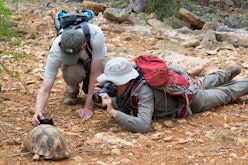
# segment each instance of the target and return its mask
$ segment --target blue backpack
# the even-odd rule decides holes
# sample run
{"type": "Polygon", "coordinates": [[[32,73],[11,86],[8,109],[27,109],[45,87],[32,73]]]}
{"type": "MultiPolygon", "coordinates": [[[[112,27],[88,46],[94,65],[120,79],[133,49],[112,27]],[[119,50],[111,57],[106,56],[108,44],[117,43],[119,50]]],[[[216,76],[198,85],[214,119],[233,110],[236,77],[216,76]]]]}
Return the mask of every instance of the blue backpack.
{"type": "Polygon", "coordinates": [[[78,25],[83,22],[91,22],[93,20],[94,16],[94,15],[93,11],[89,10],[84,10],[80,12],[78,11],[67,12],[62,10],[56,13],[55,22],[55,28],[57,32],[58,33],[59,33],[61,29],[66,29],[71,28],[76,25],[78,25]]]}

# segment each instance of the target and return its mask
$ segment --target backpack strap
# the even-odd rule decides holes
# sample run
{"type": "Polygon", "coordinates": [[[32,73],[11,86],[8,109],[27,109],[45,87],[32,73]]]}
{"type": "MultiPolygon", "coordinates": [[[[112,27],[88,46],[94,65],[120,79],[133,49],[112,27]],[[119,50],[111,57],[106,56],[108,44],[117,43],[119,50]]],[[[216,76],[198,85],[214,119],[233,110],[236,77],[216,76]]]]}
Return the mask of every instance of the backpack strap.
{"type": "Polygon", "coordinates": [[[138,96],[141,88],[144,83],[146,83],[145,79],[143,77],[142,73],[139,68],[135,65],[133,67],[139,74],[139,75],[136,79],[133,85],[131,90],[129,99],[132,107],[133,107],[137,108],[138,104],[138,96]]]}
{"type": "MultiPolygon", "coordinates": [[[[170,67],[169,68],[169,69],[182,75],[186,80],[189,83],[189,87],[186,89],[182,89],[185,91],[181,91],[182,92],[184,93],[186,104],[186,108],[188,111],[189,115],[192,115],[192,111],[190,107],[191,100],[190,100],[188,96],[189,94],[192,95],[196,94],[196,89],[194,84],[192,80],[188,74],[183,70],[178,68],[170,67]]],[[[180,94],[180,93],[180,90],[179,92],[178,90],[179,93],[174,93],[176,94],[180,94]]],[[[192,97],[191,99],[193,99],[192,97]]],[[[185,116],[184,114],[183,116],[185,116]]]]}
{"type": "Polygon", "coordinates": [[[92,51],[91,53],[92,48],[90,42],[91,37],[90,34],[90,30],[88,25],[87,22],[81,22],[83,23],[79,24],[80,26],[83,30],[85,37],[87,45],[86,50],[87,53],[92,60],[92,51]]]}
{"type": "Polygon", "coordinates": [[[138,96],[140,92],[142,85],[146,83],[146,82],[143,77],[142,77],[138,79],[134,84],[131,90],[130,97],[130,102],[133,107],[137,107],[138,105],[138,96]]]}
{"type": "Polygon", "coordinates": [[[173,67],[169,67],[169,69],[180,74],[186,79],[189,84],[189,86],[186,90],[185,93],[190,94],[194,94],[196,93],[196,89],[194,84],[192,80],[188,74],[183,70],[178,68],[173,67]]]}

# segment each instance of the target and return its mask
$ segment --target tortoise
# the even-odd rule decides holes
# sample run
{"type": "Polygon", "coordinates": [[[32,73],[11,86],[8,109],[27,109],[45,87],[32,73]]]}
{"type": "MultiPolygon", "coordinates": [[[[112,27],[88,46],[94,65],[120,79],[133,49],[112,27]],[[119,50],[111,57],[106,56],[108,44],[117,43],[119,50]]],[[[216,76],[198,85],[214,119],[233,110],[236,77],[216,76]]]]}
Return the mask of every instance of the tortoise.
{"type": "Polygon", "coordinates": [[[63,137],[62,134],[58,128],[52,125],[46,124],[40,124],[32,129],[25,137],[23,140],[21,147],[21,152],[29,152],[34,155],[32,160],[40,160],[41,157],[45,158],[43,159],[58,160],[68,158],[70,154],[70,150],[68,149],[63,137]]]}

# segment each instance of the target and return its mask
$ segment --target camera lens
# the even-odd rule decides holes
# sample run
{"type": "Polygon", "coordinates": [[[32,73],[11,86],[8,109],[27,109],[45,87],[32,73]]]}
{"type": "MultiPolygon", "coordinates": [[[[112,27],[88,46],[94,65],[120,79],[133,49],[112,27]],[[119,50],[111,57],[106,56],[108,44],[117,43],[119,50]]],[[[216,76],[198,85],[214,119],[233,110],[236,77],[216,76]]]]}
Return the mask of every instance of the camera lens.
{"type": "Polygon", "coordinates": [[[93,94],[92,99],[95,103],[101,103],[102,101],[100,94],[105,93],[106,93],[111,97],[115,97],[117,92],[116,87],[112,82],[108,81],[107,81],[103,83],[99,86],[100,88],[100,90],[93,94]]]}
{"type": "Polygon", "coordinates": [[[95,93],[94,95],[93,93],[92,100],[96,103],[101,103],[102,101],[100,95],[99,97],[99,93],[95,93]]]}

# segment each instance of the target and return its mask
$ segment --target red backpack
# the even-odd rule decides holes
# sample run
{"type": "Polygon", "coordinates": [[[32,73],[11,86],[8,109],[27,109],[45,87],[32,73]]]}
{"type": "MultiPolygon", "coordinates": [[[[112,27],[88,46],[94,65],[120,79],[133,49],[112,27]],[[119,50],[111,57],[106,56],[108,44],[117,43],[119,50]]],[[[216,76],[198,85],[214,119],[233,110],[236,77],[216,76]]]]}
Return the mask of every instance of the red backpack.
{"type": "Polygon", "coordinates": [[[136,57],[135,60],[134,59],[136,65],[141,72],[147,83],[149,85],[154,88],[155,88],[166,85],[169,79],[169,71],[167,66],[166,63],[157,57],[153,55],[143,55],[136,57]]]}
{"type": "Polygon", "coordinates": [[[142,55],[135,58],[136,68],[141,75],[138,81],[136,81],[131,91],[131,95],[130,100],[132,106],[137,107],[138,103],[138,95],[143,84],[146,83],[152,88],[157,88],[177,98],[179,102],[185,105],[183,109],[178,112],[177,117],[184,117],[188,115],[193,113],[190,108],[190,103],[192,102],[194,97],[196,93],[196,89],[192,80],[190,76],[184,71],[178,68],[168,67],[164,61],[153,55],[149,54],[147,55],[142,55]]]}

